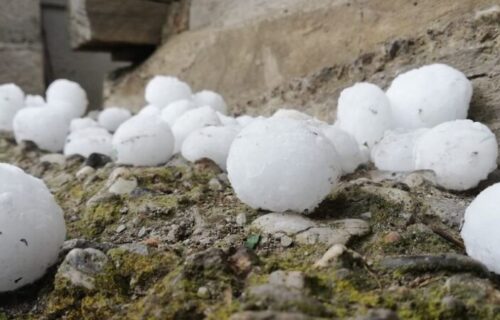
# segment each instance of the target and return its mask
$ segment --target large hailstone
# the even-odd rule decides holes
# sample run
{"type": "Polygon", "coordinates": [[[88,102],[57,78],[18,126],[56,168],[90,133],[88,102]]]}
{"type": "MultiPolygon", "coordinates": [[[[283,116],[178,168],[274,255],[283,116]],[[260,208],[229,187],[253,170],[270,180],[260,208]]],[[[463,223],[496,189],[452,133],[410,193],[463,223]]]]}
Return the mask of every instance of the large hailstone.
{"type": "Polygon", "coordinates": [[[353,136],[339,128],[335,125],[331,125],[323,128],[322,129],[323,134],[328,138],[333,145],[338,154],[338,158],[340,166],[344,174],[348,174],[354,172],[359,166],[367,161],[367,160],[353,136]]]}
{"type": "Polygon", "coordinates": [[[161,116],[162,120],[166,122],[172,128],[176,120],[186,112],[197,108],[197,105],[191,100],[184,99],[186,100],[179,100],[171,103],[161,110],[161,116]]]}
{"type": "Polygon", "coordinates": [[[314,119],[309,115],[307,114],[294,109],[289,109],[281,108],[276,111],[272,116],[272,118],[286,118],[298,120],[308,121],[314,119]]]}
{"type": "Polygon", "coordinates": [[[330,192],[337,182],[341,172],[334,147],[330,142],[317,128],[309,126],[303,121],[288,119],[271,118],[264,120],[255,121],[243,129],[237,136],[231,146],[227,162],[228,177],[239,199],[253,208],[258,208],[281,212],[288,210],[300,212],[313,210],[330,192]]]}
{"type": "Polygon", "coordinates": [[[26,108],[27,107],[41,107],[45,105],[46,105],[45,99],[42,96],[38,95],[26,95],[24,102],[26,108]]]}
{"type": "Polygon", "coordinates": [[[387,131],[383,138],[373,148],[371,152],[371,157],[376,167],[380,170],[399,172],[414,171],[415,169],[414,149],[416,142],[423,134],[430,129],[425,128],[409,131],[387,131]]]}
{"type": "Polygon", "coordinates": [[[139,166],[155,166],[167,162],[171,157],[173,153],[174,143],[174,138],[171,130],[168,125],[159,118],[154,116],[142,115],[136,115],[125,122],[118,128],[113,137],[112,143],[114,152],[118,163],[139,166]]]}
{"type": "Polygon", "coordinates": [[[228,112],[226,103],[221,95],[215,92],[207,90],[203,90],[193,95],[193,99],[196,104],[200,107],[209,106],[215,110],[225,115],[228,112]]]}
{"type": "Polygon", "coordinates": [[[498,209],[498,205],[500,196],[500,182],[489,187],[480,193],[469,206],[466,210],[464,219],[464,223],[462,228],[461,233],[466,249],[468,255],[484,264],[491,271],[500,274],[500,248],[498,244],[500,243],[500,234],[498,230],[500,227],[500,213],[498,209]]]}
{"type": "Polygon", "coordinates": [[[473,91],[471,83],[463,73],[449,66],[442,64],[432,64],[416,69],[411,70],[396,77],[387,91],[387,96],[391,104],[394,120],[397,127],[408,129],[427,127],[430,128],[441,123],[454,120],[467,118],[468,110],[473,91]]]}
{"type": "Polygon", "coordinates": [[[353,136],[359,144],[371,149],[375,143],[382,138],[386,130],[390,129],[393,125],[390,104],[384,92],[376,85],[369,83],[358,83],[353,86],[345,89],[341,93],[338,101],[337,122],[340,128],[353,136]]]}
{"type": "Polygon", "coordinates": [[[193,132],[187,137],[182,145],[182,156],[186,159],[192,162],[205,158],[209,159],[215,162],[222,170],[226,170],[226,160],[232,143],[239,131],[239,127],[235,126],[227,126],[221,127],[213,126],[209,126],[197,130],[193,132]]]}
{"type": "Polygon", "coordinates": [[[149,116],[160,117],[161,115],[161,111],[162,109],[154,105],[148,105],[144,107],[139,111],[138,115],[145,115],[149,116]]]}
{"type": "Polygon", "coordinates": [[[18,111],[24,107],[24,93],[19,87],[14,84],[6,84],[0,86],[0,131],[13,131],[12,122],[14,117],[18,111]]]}
{"type": "Polygon", "coordinates": [[[72,119],[70,122],[70,132],[73,132],[93,127],[99,127],[99,124],[94,120],[90,118],[86,117],[84,118],[80,118],[72,119]]]}
{"type": "Polygon", "coordinates": [[[100,126],[104,128],[110,132],[115,132],[121,124],[127,120],[132,116],[130,111],[126,109],[122,108],[114,107],[104,109],[99,115],[98,118],[98,122],[100,126]]]}
{"type": "Polygon", "coordinates": [[[50,84],[46,92],[46,98],[48,106],[56,109],[60,112],[65,113],[69,119],[78,118],[85,114],[88,104],[88,99],[85,91],[78,83],[64,79],[59,79],[50,84]]]}
{"type": "Polygon", "coordinates": [[[148,103],[156,106],[162,108],[173,102],[178,100],[191,99],[192,95],[192,91],[188,84],[179,80],[178,78],[169,76],[156,76],[149,81],[145,89],[145,98],[148,103]]]}
{"type": "Polygon", "coordinates": [[[0,292],[11,291],[34,282],[43,276],[48,268],[57,262],[59,251],[65,239],[66,232],[64,219],[62,210],[57,204],[48,189],[42,181],[27,174],[15,166],[0,163],[0,215],[0,292]]]}
{"type": "Polygon", "coordinates": [[[88,127],[71,133],[67,138],[64,148],[64,155],[68,156],[76,154],[87,157],[94,153],[102,154],[112,158],[113,154],[112,141],[112,136],[106,129],[97,127],[88,127]]]}
{"type": "Polygon", "coordinates": [[[198,129],[208,126],[217,126],[221,124],[218,116],[215,110],[208,106],[207,106],[188,111],[181,116],[177,120],[172,128],[173,133],[175,138],[175,144],[174,153],[177,153],[181,151],[182,144],[189,134],[198,129]]]}
{"type": "Polygon", "coordinates": [[[477,186],[480,181],[487,178],[488,174],[492,172],[497,166],[498,147],[495,135],[483,124],[469,120],[457,120],[441,124],[426,132],[417,140],[415,147],[415,167],[417,170],[422,169],[433,170],[436,175],[438,184],[448,189],[455,190],[466,190],[477,186]]]}
{"type": "Polygon", "coordinates": [[[66,137],[68,133],[70,121],[65,114],[61,113],[57,109],[53,109],[45,106],[46,107],[35,107],[25,108],[19,111],[14,118],[13,123],[14,132],[16,140],[19,144],[22,141],[32,141],[41,149],[53,152],[58,152],[62,150],[64,146],[66,137]]]}

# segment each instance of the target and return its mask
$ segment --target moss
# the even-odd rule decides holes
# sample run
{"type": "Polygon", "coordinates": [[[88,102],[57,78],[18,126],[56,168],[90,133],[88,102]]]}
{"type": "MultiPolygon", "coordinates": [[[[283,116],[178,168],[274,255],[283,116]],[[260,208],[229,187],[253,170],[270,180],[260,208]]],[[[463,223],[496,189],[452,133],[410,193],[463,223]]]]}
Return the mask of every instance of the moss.
{"type": "Polygon", "coordinates": [[[120,216],[120,210],[123,204],[121,196],[113,196],[106,200],[100,201],[94,204],[91,204],[85,211],[82,220],[78,223],[81,233],[87,236],[95,237],[101,234],[106,228],[108,226],[116,222],[120,216]]]}

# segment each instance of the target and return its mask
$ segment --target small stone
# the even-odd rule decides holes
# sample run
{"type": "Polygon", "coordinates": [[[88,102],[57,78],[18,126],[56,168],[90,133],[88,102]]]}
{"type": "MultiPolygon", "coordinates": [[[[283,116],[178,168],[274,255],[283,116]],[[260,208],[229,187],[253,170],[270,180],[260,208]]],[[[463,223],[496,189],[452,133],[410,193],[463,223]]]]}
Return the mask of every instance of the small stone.
{"type": "Polygon", "coordinates": [[[223,188],[223,186],[220,181],[216,178],[212,178],[208,183],[209,188],[213,191],[221,191],[223,188]]]}
{"type": "Polygon", "coordinates": [[[288,288],[298,289],[300,290],[304,289],[305,285],[305,277],[303,273],[299,271],[286,271],[279,270],[272,272],[269,276],[269,280],[267,281],[271,284],[276,285],[286,286],[288,288]]]}
{"type": "Polygon", "coordinates": [[[282,235],[280,239],[280,243],[282,247],[288,247],[292,245],[293,241],[294,240],[290,237],[286,235],[282,235]]]}
{"type": "Polygon", "coordinates": [[[91,167],[95,169],[102,167],[108,163],[112,161],[112,159],[108,156],[101,154],[97,153],[93,153],[89,155],[89,156],[85,161],[85,165],[91,167]]]}
{"type": "Polygon", "coordinates": [[[366,219],[367,219],[367,220],[372,218],[372,213],[368,211],[368,212],[363,213],[359,216],[361,216],[361,218],[366,219]]]}
{"type": "Polygon", "coordinates": [[[244,226],[247,222],[247,217],[245,213],[243,212],[241,213],[239,213],[236,217],[236,224],[240,226],[244,226]]]}
{"type": "Polygon", "coordinates": [[[313,227],[317,225],[313,221],[301,215],[292,213],[270,213],[260,217],[253,221],[252,226],[266,233],[271,234],[280,233],[284,233],[288,235],[293,235],[313,227]]]}
{"type": "Polygon", "coordinates": [[[391,244],[399,242],[401,238],[401,236],[398,232],[394,231],[391,231],[384,236],[383,240],[385,244],[391,244]]]}
{"type": "Polygon", "coordinates": [[[136,179],[126,180],[120,177],[110,186],[109,191],[110,193],[117,194],[129,194],[136,188],[138,184],[136,179]]]}
{"type": "Polygon", "coordinates": [[[116,230],[116,233],[121,233],[127,229],[126,225],[122,224],[118,226],[116,230]]]}
{"type": "Polygon", "coordinates": [[[129,209],[128,207],[121,207],[119,211],[121,215],[126,215],[128,213],[129,209]]]}
{"type": "Polygon", "coordinates": [[[145,227],[141,227],[141,228],[138,233],[138,237],[142,237],[141,238],[145,236],[146,235],[148,231],[145,227]]]}
{"type": "Polygon", "coordinates": [[[327,267],[345,252],[347,249],[344,245],[338,244],[331,246],[327,251],[319,260],[315,262],[314,267],[317,268],[322,268],[327,267]]]}
{"type": "Polygon", "coordinates": [[[144,239],[143,243],[150,247],[158,247],[160,242],[158,238],[150,238],[145,240],[144,239]]]}
{"type": "Polygon", "coordinates": [[[254,265],[258,262],[258,258],[255,253],[251,250],[245,247],[241,247],[231,256],[230,256],[228,260],[231,268],[237,273],[242,275],[247,274],[250,272],[254,265]]]}
{"type": "Polygon", "coordinates": [[[95,169],[91,167],[87,166],[84,166],[84,167],[77,171],[76,176],[77,179],[81,181],[83,181],[84,180],[95,172],[95,169]]]}
{"type": "Polygon", "coordinates": [[[210,293],[208,289],[209,288],[202,286],[204,287],[200,287],[197,292],[197,296],[203,299],[208,299],[210,297],[210,293]]]}
{"type": "Polygon", "coordinates": [[[149,253],[149,248],[145,244],[137,243],[128,243],[120,246],[120,248],[130,252],[138,254],[143,256],[147,256],[149,253]]]}
{"type": "Polygon", "coordinates": [[[373,310],[369,310],[367,314],[363,316],[360,316],[356,317],[356,320],[399,320],[397,313],[391,310],[387,309],[371,309],[373,310]]]}
{"type": "Polygon", "coordinates": [[[64,155],[58,153],[54,153],[52,154],[47,154],[40,157],[40,162],[44,162],[58,165],[63,166],[65,165],[66,159],[64,155]]]}
{"type": "Polygon", "coordinates": [[[102,252],[92,248],[86,249],[73,249],[67,254],[63,262],[59,268],[56,277],[61,277],[67,279],[74,287],[82,287],[92,291],[95,286],[95,276],[103,271],[108,261],[107,256],[102,252]]]}
{"type": "Polygon", "coordinates": [[[466,312],[466,308],[465,304],[461,300],[456,298],[452,296],[445,296],[441,301],[441,305],[445,312],[449,313],[452,315],[458,315],[463,314],[466,312]]]}

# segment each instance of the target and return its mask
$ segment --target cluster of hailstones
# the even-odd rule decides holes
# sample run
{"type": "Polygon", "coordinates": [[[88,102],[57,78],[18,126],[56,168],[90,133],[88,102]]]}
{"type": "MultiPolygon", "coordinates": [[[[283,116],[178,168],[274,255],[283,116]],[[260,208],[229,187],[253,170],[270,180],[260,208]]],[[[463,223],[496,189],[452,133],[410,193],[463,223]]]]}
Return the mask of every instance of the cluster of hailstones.
{"type": "MultiPolygon", "coordinates": [[[[225,171],[238,198],[251,207],[281,212],[288,211],[305,212],[313,210],[334,188],[341,175],[351,173],[361,164],[373,161],[380,170],[396,171],[431,170],[435,172],[438,185],[453,190],[465,190],[475,187],[495,169],[498,150],[495,135],[484,125],[466,119],[473,88],[463,73],[447,65],[433,64],[406,72],[396,77],[386,92],[371,83],[358,83],[344,90],[339,97],[336,123],[328,124],[296,110],[280,109],[270,117],[228,116],[226,103],[220,95],[211,91],[193,93],[189,85],[173,77],[156,76],[146,85],[145,98],[149,104],[136,115],[122,108],[108,108],[98,114],[91,112],[84,118],[88,103],[85,91],[76,83],[66,80],[57,80],[49,86],[45,97],[24,95],[21,89],[11,84],[0,86],[0,131],[13,131],[17,141],[30,140],[42,149],[67,155],[78,154],[86,157],[93,153],[108,155],[118,163],[137,166],[153,166],[163,164],[178,152],[190,162],[208,157],[225,171]]],[[[65,235],[65,229],[61,211],[42,182],[7,164],[0,165],[0,292],[12,290],[39,278],[47,267],[55,262],[65,235]],[[23,201],[28,194],[31,201],[23,201]]],[[[467,210],[462,234],[469,255],[482,261],[493,271],[500,273],[500,253],[494,245],[500,241],[498,233],[483,231],[500,225],[500,216],[496,211],[500,190],[500,185],[495,185],[481,193],[467,210]]]]}

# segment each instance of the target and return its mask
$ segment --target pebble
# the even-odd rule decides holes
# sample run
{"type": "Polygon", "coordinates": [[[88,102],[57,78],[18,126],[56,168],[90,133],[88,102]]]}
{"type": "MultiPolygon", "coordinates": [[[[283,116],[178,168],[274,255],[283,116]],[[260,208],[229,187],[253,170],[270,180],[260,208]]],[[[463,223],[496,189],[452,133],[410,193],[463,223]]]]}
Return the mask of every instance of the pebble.
{"type": "Polygon", "coordinates": [[[244,226],[247,222],[247,217],[245,213],[243,212],[241,213],[239,213],[236,217],[236,224],[240,226],[244,226]]]}
{"type": "Polygon", "coordinates": [[[210,293],[207,287],[202,286],[202,287],[199,288],[197,292],[197,296],[203,299],[208,299],[210,297],[210,293]]]}
{"type": "Polygon", "coordinates": [[[212,178],[208,183],[209,188],[213,191],[221,191],[223,188],[223,186],[220,181],[216,178],[212,178]]]}
{"type": "Polygon", "coordinates": [[[64,155],[62,154],[57,153],[54,153],[50,154],[46,154],[40,157],[40,162],[45,162],[58,165],[63,166],[65,165],[66,159],[64,155]]]}
{"type": "Polygon", "coordinates": [[[394,231],[391,231],[385,235],[383,239],[383,242],[386,244],[391,244],[399,242],[401,238],[401,236],[398,232],[394,231]]]}
{"type": "Polygon", "coordinates": [[[120,177],[109,187],[109,192],[115,194],[129,194],[136,188],[138,184],[136,179],[127,180],[120,177]]]}
{"type": "Polygon", "coordinates": [[[127,229],[126,225],[122,224],[118,226],[116,230],[116,233],[121,233],[127,229]]]}
{"type": "Polygon", "coordinates": [[[317,268],[322,268],[327,267],[345,252],[347,249],[344,245],[340,244],[336,244],[329,248],[325,254],[317,261],[315,262],[314,267],[317,268]]]}
{"type": "Polygon", "coordinates": [[[67,279],[73,286],[85,288],[89,290],[93,290],[95,286],[95,276],[103,271],[108,261],[107,256],[102,252],[96,249],[91,248],[83,249],[79,249],[77,248],[70,251],[66,256],[63,262],[59,268],[56,277],[61,277],[67,279]]]}
{"type": "Polygon", "coordinates": [[[138,233],[138,237],[142,237],[141,238],[145,236],[146,235],[148,231],[145,227],[141,227],[141,228],[138,233]]]}
{"type": "Polygon", "coordinates": [[[280,233],[284,233],[288,235],[293,235],[310,228],[315,226],[315,223],[311,220],[301,215],[292,213],[270,213],[260,217],[253,221],[252,226],[260,230],[265,233],[271,234],[280,233]]]}
{"type": "Polygon", "coordinates": [[[85,166],[83,167],[77,171],[76,176],[76,177],[79,181],[83,181],[84,180],[95,172],[95,169],[89,166],[85,166]]]}
{"type": "Polygon", "coordinates": [[[302,272],[298,271],[288,271],[279,270],[272,272],[269,276],[268,283],[275,285],[281,285],[290,288],[302,290],[305,286],[305,276],[302,272]]]}
{"type": "Polygon", "coordinates": [[[290,237],[286,235],[282,235],[280,239],[280,243],[282,247],[288,247],[292,245],[293,243],[293,239],[290,237]]]}

